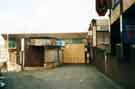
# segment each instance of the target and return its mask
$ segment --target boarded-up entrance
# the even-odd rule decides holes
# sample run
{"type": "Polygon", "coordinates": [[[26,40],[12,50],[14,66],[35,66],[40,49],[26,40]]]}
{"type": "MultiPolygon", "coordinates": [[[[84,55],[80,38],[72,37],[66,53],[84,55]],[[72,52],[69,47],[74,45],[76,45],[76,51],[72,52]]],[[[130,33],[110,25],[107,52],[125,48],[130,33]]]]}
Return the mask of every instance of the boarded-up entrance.
{"type": "Polygon", "coordinates": [[[25,65],[28,67],[33,67],[31,66],[39,67],[44,65],[44,47],[42,46],[29,46],[28,51],[28,56],[27,54],[28,57],[27,58],[29,59],[25,60],[25,65]]]}
{"type": "Polygon", "coordinates": [[[84,44],[67,44],[64,49],[64,58],[63,62],[66,63],[85,63],[85,51],[84,44]]]}

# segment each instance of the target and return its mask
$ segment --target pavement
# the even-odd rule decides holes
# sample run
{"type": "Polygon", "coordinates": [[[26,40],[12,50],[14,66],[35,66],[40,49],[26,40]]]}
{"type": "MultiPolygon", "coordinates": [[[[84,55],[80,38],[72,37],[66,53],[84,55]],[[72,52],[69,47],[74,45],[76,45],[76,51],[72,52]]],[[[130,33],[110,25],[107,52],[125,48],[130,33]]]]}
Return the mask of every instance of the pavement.
{"type": "Polygon", "coordinates": [[[89,65],[66,65],[53,69],[42,69],[30,70],[19,72],[10,72],[5,74],[5,75],[7,78],[8,82],[7,89],[122,89],[122,88],[112,81],[105,76],[94,67],[89,65]]]}

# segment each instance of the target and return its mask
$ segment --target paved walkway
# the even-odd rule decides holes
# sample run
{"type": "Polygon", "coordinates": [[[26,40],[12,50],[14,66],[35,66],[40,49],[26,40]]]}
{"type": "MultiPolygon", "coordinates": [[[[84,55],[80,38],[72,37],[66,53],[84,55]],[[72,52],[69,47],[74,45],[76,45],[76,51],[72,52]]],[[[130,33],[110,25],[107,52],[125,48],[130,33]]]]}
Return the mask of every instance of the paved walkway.
{"type": "Polygon", "coordinates": [[[55,69],[49,70],[42,70],[44,69],[37,70],[25,71],[17,73],[10,73],[6,74],[8,78],[8,89],[121,89],[114,83],[107,78],[101,73],[97,71],[95,67],[83,65],[67,65],[55,69]]]}

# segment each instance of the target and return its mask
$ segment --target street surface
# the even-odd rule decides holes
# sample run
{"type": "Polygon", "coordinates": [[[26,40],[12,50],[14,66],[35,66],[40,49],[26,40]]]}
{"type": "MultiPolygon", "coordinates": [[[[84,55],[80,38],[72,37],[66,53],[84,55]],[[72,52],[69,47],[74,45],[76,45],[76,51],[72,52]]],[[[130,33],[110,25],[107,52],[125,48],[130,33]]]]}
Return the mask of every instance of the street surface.
{"type": "Polygon", "coordinates": [[[66,65],[53,69],[47,70],[43,69],[35,70],[29,70],[21,72],[16,73],[12,72],[13,73],[4,74],[7,76],[8,80],[8,84],[7,89],[121,89],[120,87],[106,77],[95,68],[95,67],[87,65],[66,65]]]}

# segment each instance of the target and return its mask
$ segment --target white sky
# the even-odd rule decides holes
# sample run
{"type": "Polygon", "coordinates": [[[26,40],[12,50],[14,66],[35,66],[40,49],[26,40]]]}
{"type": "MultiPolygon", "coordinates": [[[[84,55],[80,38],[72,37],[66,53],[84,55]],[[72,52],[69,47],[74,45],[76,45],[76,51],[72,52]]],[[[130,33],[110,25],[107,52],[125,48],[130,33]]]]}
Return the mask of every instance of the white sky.
{"type": "Polygon", "coordinates": [[[51,33],[58,32],[56,33],[63,32],[87,32],[90,22],[92,18],[98,18],[98,17],[95,10],[95,0],[0,0],[0,33],[51,33]]]}

